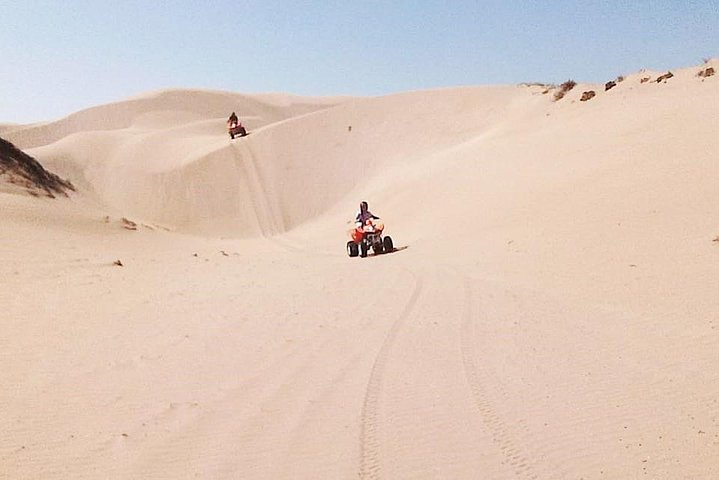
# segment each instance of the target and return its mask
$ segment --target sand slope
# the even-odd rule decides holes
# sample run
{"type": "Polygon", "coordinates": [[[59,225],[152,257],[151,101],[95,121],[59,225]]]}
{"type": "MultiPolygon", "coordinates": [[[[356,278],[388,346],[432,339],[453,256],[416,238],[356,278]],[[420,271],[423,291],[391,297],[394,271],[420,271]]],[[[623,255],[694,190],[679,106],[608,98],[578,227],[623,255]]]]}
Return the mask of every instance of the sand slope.
{"type": "MultiPolygon", "coordinates": [[[[82,128],[66,119],[52,125],[10,131],[46,166],[72,181],[80,191],[62,202],[0,193],[3,279],[0,392],[0,478],[490,478],[494,479],[715,478],[719,475],[719,395],[716,285],[719,225],[715,193],[719,78],[695,76],[704,65],[675,71],[666,83],[640,81],[664,72],[639,72],[606,92],[598,85],[579,85],[558,102],[543,86],[473,87],[414,92],[369,99],[301,100],[282,96],[254,97],[244,111],[258,119],[250,136],[231,142],[224,132],[224,111],[185,111],[158,94],[85,112],[82,128]],[[346,224],[362,198],[383,218],[400,251],[380,257],[348,259],[344,251],[346,224]],[[121,117],[128,110],[126,124],[98,129],[95,113],[121,117]],[[598,94],[588,102],[579,100],[591,88],[598,94]]],[[[169,92],[199,106],[210,92],[169,92]]]]}

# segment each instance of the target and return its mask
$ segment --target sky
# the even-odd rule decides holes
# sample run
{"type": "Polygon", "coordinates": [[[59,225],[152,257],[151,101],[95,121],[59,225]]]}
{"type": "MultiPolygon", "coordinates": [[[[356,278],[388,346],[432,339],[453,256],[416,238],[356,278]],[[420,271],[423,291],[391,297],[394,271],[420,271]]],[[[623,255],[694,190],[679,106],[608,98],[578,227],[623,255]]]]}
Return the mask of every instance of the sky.
{"type": "Polygon", "coordinates": [[[698,65],[706,58],[719,57],[719,0],[398,0],[394,1],[168,0],[0,0],[0,123],[26,123],[58,119],[82,109],[165,88],[198,88],[246,93],[281,92],[312,96],[337,95],[373,96],[427,88],[531,82],[561,83],[566,80],[602,83],[643,69],[662,70],[698,65]]]}

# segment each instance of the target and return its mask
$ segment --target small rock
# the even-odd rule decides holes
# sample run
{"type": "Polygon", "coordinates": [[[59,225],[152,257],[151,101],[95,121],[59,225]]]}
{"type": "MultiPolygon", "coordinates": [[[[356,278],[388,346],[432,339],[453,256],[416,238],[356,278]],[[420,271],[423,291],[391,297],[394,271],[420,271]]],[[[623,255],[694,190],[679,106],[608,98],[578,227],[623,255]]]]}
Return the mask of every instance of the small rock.
{"type": "Polygon", "coordinates": [[[121,266],[122,268],[123,264],[119,259],[115,261],[114,260],[113,265],[117,266],[121,266]]]}
{"type": "Polygon", "coordinates": [[[605,91],[607,91],[616,86],[616,82],[614,81],[610,81],[605,84],[605,91]]]}
{"type": "Polygon", "coordinates": [[[124,217],[120,220],[123,226],[123,228],[130,230],[137,230],[137,224],[134,222],[124,217]]]}
{"type": "Polygon", "coordinates": [[[642,84],[650,81],[652,79],[649,77],[643,77],[642,79],[641,77],[640,83],[642,83],[642,84]]]}

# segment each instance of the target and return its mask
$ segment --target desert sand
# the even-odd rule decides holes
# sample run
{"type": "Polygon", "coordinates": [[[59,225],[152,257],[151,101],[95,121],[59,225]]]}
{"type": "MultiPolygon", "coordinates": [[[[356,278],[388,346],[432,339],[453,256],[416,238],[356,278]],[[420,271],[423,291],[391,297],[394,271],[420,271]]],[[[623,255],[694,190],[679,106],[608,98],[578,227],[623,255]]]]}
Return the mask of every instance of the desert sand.
{"type": "Polygon", "coordinates": [[[657,83],[660,72],[638,71],[605,92],[604,85],[579,84],[556,101],[557,86],[517,85],[451,88],[367,98],[312,98],[190,90],[160,91],[79,112],[54,122],[0,127],[5,137],[77,188],[66,197],[48,198],[1,190],[0,266],[0,479],[47,479],[240,479],[710,479],[719,478],[719,241],[719,158],[719,76],[699,77],[696,73],[719,62],[673,70],[673,77],[657,83]],[[365,258],[348,258],[345,237],[361,199],[383,219],[398,251],[365,258]],[[234,109],[251,135],[230,141],[224,121],[234,109]],[[597,95],[588,101],[579,100],[590,89],[597,95]]]}

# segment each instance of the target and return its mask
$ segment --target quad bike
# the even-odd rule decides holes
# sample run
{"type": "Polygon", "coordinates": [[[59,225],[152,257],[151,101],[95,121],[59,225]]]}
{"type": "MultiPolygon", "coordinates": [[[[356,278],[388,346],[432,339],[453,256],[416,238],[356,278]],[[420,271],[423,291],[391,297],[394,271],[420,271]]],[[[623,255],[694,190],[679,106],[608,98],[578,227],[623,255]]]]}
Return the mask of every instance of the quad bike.
{"type": "Polygon", "coordinates": [[[231,138],[232,139],[233,139],[237,136],[242,137],[247,135],[247,132],[245,128],[241,123],[236,123],[238,124],[230,124],[228,127],[228,132],[231,138]]]}
{"type": "Polygon", "coordinates": [[[375,255],[394,251],[393,239],[389,236],[382,236],[384,226],[381,221],[367,220],[364,226],[359,226],[350,232],[353,239],[347,242],[347,252],[350,257],[358,257],[356,256],[366,257],[371,248],[375,255]]]}

